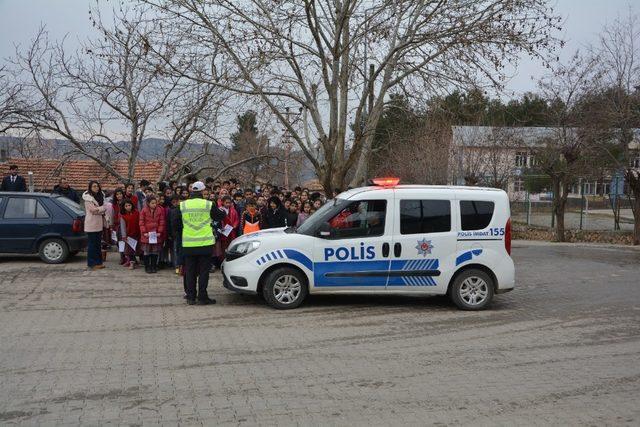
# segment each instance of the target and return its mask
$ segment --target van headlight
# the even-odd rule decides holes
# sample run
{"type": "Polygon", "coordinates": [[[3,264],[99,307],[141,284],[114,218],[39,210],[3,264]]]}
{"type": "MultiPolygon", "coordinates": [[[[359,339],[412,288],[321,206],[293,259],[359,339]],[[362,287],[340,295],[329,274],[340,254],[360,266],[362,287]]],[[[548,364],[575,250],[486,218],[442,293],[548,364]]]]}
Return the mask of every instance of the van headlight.
{"type": "Polygon", "coordinates": [[[249,241],[240,242],[231,246],[227,251],[234,254],[240,256],[245,255],[256,250],[260,245],[260,241],[253,240],[249,241]]]}

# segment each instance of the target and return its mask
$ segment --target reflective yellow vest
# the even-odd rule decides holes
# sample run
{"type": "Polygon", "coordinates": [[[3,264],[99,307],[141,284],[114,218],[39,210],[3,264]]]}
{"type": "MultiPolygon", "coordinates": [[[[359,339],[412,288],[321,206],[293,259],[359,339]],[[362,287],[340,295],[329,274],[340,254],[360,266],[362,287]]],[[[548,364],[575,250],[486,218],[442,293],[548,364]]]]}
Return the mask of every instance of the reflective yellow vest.
{"type": "Polygon", "coordinates": [[[204,199],[196,198],[180,202],[180,209],[182,217],[183,228],[182,233],[182,247],[197,247],[210,246],[214,245],[215,241],[213,230],[211,223],[211,216],[212,202],[204,199]]]}

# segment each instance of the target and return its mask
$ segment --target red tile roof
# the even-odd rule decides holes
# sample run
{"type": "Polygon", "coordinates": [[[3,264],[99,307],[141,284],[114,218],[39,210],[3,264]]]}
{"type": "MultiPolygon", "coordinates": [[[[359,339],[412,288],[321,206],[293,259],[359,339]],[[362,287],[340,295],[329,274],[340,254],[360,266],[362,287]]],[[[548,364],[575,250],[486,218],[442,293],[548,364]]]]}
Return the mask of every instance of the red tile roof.
{"type": "MultiPolygon", "coordinates": [[[[57,184],[60,177],[65,177],[68,181],[70,186],[77,190],[86,190],[89,180],[98,180],[104,190],[111,190],[122,185],[119,181],[93,160],[68,160],[63,162],[55,159],[36,159],[12,158],[0,165],[0,172],[3,176],[8,174],[9,165],[16,164],[19,168],[19,172],[28,182],[28,171],[33,172],[34,185],[36,190],[51,190],[57,184]]],[[[146,179],[153,183],[157,182],[161,172],[163,164],[159,161],[150,161],[146,162],[138,162],[135,167],[133,180],[136,184],[139,180],[146,179]]],[[[112,163],[115,170],[122,175],[127,176],[127,161],[117,161],[112,163]]]]}
{"type": "Polygon", "coordinates": [[[324,188],[318,179],[311,179],[311,180],[304,182],[302,186],[307,188],[312,191],[324,191],[324,188]]]}

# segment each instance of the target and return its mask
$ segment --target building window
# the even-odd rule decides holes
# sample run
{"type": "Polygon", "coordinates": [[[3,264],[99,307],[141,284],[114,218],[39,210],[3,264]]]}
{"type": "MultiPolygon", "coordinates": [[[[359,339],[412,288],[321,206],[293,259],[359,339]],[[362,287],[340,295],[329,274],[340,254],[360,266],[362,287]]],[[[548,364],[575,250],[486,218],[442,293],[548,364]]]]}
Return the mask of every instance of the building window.
{"type": "Polygon", "coordinates": [[[525,192],[524,181],[522,178],[516,178],[514,181],[514,192],[525,192]]]}
{"type": "Polygon", "coordinates": [[[584,182],[583,187],[583,194],[586,195],[595,195],[597,191],[597,183],[588,182],[584,182]]]}
{"type": "Polygon", "coordinates": [[[536,159],[534,155],[530,154],[528,157],[528,167],[534,167],[536,164],[536,159]]]}
{"type": "Polygon", "coordinates": [[[525,167],[527,163],[527,153],[525,152],[516,152],[515,161],[515,166],[518,167],[525,167]]]}

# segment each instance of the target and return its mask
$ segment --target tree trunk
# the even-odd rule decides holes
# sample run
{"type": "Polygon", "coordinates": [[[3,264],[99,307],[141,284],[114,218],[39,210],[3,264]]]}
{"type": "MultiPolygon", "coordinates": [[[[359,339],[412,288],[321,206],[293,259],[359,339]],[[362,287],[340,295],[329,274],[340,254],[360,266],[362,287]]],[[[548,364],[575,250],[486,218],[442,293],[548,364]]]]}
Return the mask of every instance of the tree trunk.
{"type": "Polygon", "coordinates": [[[566,186],[561,177],[554,177],[552,180],[554,194],[553,199],[553,213],[555,217],[555,240],[559,242],[566,242],[565,229],[565,211],[567,196],[567,191],[565,188],[566,186]]]}
{"type": "Polygon", "coordinates": [[[633,245],[640,245],[640,194],[637,194],[634,202],[635,208],[633,213],[634,221],[634,226],[633,245]]]}
{"type": "Polygon", "coordinates": [[[319,177],[319,182],[322,186],[324,191],[327,198],[331,198],[332,192],[333,191],[332,186],[332,179],[331,175],[323,170],[319,170],[321,171],[317,171],[318,179],[319,177]]]}
{"type": "Polygon", "coordinates": [[[360,154],[359,154],[354,175],[349,186],[356,187],[364,184],[368,175],[368,169],[370,158],[371,150],[373,142],[373,134],[365,137],[362,145],[360,154]]]}
{"type": "Polygon", "coordinates": [[[634,200],[630,200],[630,203],[634,220],[634,224],[633,245],[640,245],[640,172],[638,172],[632,168],[627,168],[625,171],[625,179],[629,185],[629,190],[634,200]]]}
{"type": "Polygon", "coordinates": [[[640,178],[636,178],[629,181],[631,191],[634,197],[632,208],[632,212],[634,220],[634,224],[633,245],[640,245],[640,178]]]}
{"type": "Polygon", "coordinates": [[[565,232],[564,215],[564,207],[555,210],[556,228],[555,232],[556,236],[556,241],[561,242],[565,242],[566,240],[565,232]]]}

